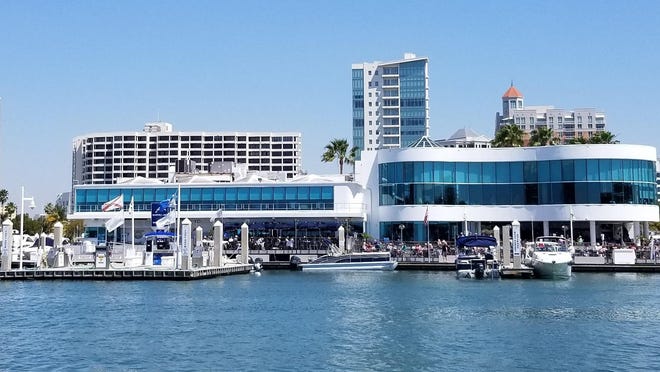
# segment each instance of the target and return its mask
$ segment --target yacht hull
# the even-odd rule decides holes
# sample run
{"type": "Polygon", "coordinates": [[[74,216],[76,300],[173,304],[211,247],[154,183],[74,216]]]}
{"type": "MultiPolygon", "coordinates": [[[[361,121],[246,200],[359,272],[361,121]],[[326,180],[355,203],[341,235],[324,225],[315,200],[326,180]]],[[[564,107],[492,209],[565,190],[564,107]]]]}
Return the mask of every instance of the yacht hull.
{"type": "Polygon", "coordinates": [[[539,278],[562,279],[570,278],[572,271],[571,261],[570,263],[570,256],[569,259],[563,258],[545,259],[541,260],[537,259],[532,261],[531,265],[534,270],[534,275],[539,278]]]}
{"type": "Polygon", "coordinates": [[[302,271],[319,271],[342,270],[364,270],[387,271],[395,270],[398,264],[396,261],[388,261],[384,262],[353,262],[331,263],[314,263],[300,264],[299,266],[302,271]]]}

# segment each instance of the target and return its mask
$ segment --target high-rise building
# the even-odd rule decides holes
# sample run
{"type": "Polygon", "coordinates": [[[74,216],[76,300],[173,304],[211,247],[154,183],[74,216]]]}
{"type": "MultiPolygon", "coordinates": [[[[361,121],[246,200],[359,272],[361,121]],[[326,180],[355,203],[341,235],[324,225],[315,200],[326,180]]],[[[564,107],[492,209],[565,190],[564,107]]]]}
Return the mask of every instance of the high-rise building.
{"type": "Polygon", "coordinates": [[[605,113],[598,111],[594,108],[578,108],[570,110],[556,108],[552,106],[524,106],[523,94],[512,84],[502,96],[502,113],[496,113],[496,120],[495,133],[502,126],[515,123],[525,134],[525,140],[528,140],[531,132],[536,129],[546,127],[552,130],[562,144],[580,137],[588,139],[598,132],[605,132],[606,122],[605,113]]]}
{"type": "Polygon", "coordinates": [[[428,75],[428,58],[405,52],[403,60],[387,62],[360,63],[352,65],[353,145],[362,150],[370,150],[405,147],[422,137],[429,134],[429,98],[428,75]]]}
{"type": "Polygon", "coordinates": [[[143,131],[99,133],[88,134],[74,139],[72,176],[73,184],[111,184],[123,179],[142,177],[150,179],[168,180],[173,168],[176,172],[189,173],[199,172],[210,173],[234,165],[245,168],[246,172],[280,173],[287,179],[302,172],[301,155],[301,132],[174,132],[171,124],[162,122],[146,123],[143,131]]]}

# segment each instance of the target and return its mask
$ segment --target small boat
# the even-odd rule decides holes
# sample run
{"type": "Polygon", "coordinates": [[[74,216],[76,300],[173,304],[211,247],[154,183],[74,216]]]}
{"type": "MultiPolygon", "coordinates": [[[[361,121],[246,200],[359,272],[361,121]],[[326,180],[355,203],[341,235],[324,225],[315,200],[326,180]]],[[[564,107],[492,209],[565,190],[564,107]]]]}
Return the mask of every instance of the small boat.
{"type": "Polygon", "coordinates": [[[495,260],[491,252],[497,245],[496,239],[492,237],[483,235],[471,235],[457,238],[458,255],[456,259],[456,274],[458,279],[492,279],[500,277],[499,262],[495,260]]]}
{"type": "Polygon", "coordinates": [[[392,271],[397,267],[398,262],[392,258],[390,252],[341,252],[336,246],[332,246],[330,254],[322,256],[308,263],[298,263],[297,268],[306,271],[337,270],[369,270],[392,271]]]}
{"type": "Polygon", "coordinates": [[[533,268],[535,277],[544,278],[570,278],[572,271],[572,257],[565,238],[556,236],[542,236],[537,238],[532,252],[528,253],[525,264],[533,268]]]}

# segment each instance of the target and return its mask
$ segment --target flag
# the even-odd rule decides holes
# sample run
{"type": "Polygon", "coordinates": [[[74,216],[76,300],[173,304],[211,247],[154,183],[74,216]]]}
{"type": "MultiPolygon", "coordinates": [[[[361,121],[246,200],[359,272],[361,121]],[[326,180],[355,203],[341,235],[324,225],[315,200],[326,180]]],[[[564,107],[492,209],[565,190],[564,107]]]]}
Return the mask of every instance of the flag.
{"type": "Polygon", "coordinates": [[[176,193],[174,193],[170,199],[169,202],[169,208],[172,209],[176,209],[177,207],[176,193]]]}
{"type": "Polygon", "coordinates": [[[427,225],[428,225],[428,205],[426,208],[426,212],[424,218],[424,224],[427,225]]]}
{"type": "Polygon", "coordinates": [[[174,223],[175,223],[176,220],[174,211],[171,211],[155,222],[156,224],[157,229],[163,230],[166,227],[174,223]]]}
{"type": "Polygon", "coordinates": [[[130,215],[131,213],[131,216],[134,212],[134,198],[135,197],[131,196],[131,200],[129,205],[129,209],[128,210],[130,215]]]}
{"type": "Polygon", "coordinates": [[[214,222],[214,220],[219,218],[222,219],[222,208],[220,208],[211,216],[210,221],[210,222],[214,222]]]}
{"type": "Polygon", "coordinates": [[[113,199],[107,202],[102,205],[102,210],[103,212],[115,210],[117,209],[122,210],[123,208],[123,194],[120,194],[120,195],[113,199]]]}
{"type": "Polygon", "coordinates": [[[108,233],[113,231],[117,229],[119,227],[124,224],[124,218],[123,213],[117,213],[117,214],[105,222],[105,227],[108,233]]]}

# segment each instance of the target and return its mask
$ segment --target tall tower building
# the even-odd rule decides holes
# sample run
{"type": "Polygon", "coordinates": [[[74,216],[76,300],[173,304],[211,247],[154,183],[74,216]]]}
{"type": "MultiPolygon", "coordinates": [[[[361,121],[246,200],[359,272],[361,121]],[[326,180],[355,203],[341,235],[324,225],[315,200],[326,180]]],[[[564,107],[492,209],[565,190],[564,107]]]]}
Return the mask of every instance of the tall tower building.
{"type": "Polygon", "coordinates": [[[352,65],[353,145],[363,150],[370,150],[405,147],[421,137],[429,134],[429,100],[428,77],[428,58],[405,52],[403,60],[387,62],[360,63],[352,65]]]}
{"type": "Polygon", "coordinates": [[[523,96],[517,88],[512,84],[502,96],[502,113],[496,113],[495,133],[504,125],[513,124],[518,126],[525,134],[524,140],[527,141],[532,131],[539,128],[546,127],[552,130],[561,143],[566,143],[578,137],[588,139],[598,132],[605,132],[606,122],[605,113],[601,112],[594,108],[559,109],[552,106],[524,106],[523,96]]]}

